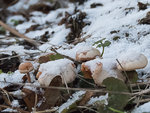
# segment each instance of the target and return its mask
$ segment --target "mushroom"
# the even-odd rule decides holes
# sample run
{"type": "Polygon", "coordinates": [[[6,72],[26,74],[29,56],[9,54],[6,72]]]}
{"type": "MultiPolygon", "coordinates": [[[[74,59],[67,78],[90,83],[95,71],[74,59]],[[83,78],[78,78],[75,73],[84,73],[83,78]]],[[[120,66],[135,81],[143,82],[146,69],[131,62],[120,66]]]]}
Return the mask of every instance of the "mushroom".
{"type": "Polygon", "coordinates": [[[76,52],[76,60],[79,61],[88,61],[96,58],[96,56],[99,56],[100,58],[100,53],[98,49],[91,47],[83,46],[81,49],[76,52]]]}
{"type": "Polygon", "coordinates": [[[102,85],[103,80],[109,77],[112,77],[117,78],[124,81],[125,79],[121,72],[122,71],[117,70],[117,68],[115,64],[116,63],[111,60],[113,59],[97,59],[99,58],[83,63],[82,63],[81,67],[82,73],[83,71],[85,77],[87,78],[90,77],[88,78],[92,77],[95,83],[100,86],[101,85],[102,85]]]}
{"type": "Polygon", "coordinates": [[[45,86],[49,86],[54,77],[59,76],[61,76],[62,80],[62,83],[65,84],[72,82],[76,77],[76,71],[75,66],[73,62],[67,59],[58,59],[60,60],[50,61],[46,63],[41,64],[39,70],[39,71],[36,76],[37,77],[40,84],[45,86]]]}
{"type": "Polygon", "coordinates": [[[82,63],[81,68],[82,73],[83,71],[84,77],[84,78],[91,79],[93,75],[98,74],[101,72],[102,68],[102,63],[100,62],[95,62],[92,60],[93,61],[89,61],[85,63],[82,63]]]}
{"type": "Polygon", "coordinates": [[[118,58],[119,63],[117,63],[117,68],[122,71],[130,71],[143,68],[146,67],[147,63],[148,65],[148,61],[146,57],[147,56],[142,55],[144,54],[134,52],[131,52],[123,54],[118,58]]]}
{"type": "Polygon", "coordinates": [[[25,63],[21,63],[19,66],[19,69],[20,73],[23,73],[27,75],[28,82],[31,83],[31,80],[29,72],[31,72],[34,68],[32,64],[33,63],[27,62],[23,62],[25,63]]]}

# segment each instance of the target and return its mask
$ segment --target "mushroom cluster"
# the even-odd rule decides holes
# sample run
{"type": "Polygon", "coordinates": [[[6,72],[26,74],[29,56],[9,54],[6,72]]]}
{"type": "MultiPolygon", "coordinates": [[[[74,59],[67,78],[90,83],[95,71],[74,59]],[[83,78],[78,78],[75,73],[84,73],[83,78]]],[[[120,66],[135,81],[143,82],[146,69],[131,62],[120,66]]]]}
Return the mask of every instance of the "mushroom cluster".
{"type": "Polygon", "coordinates": [[[81,70],[83,73],[85,78],[93,79],[97,85],[102,85],[103,80],[109,77],[114,77],[123,81],[125,81],[125,77],[123,76],[122,71],[130,71],[143,68],[146,67],[146,66],[148,62],[147,57],[140,53],[131,52],[122,54],[118,59],[118,60],[120,63],[120,64],[114,59],[108,58],[104,59],[96,58],[96,56],[100,56],[100,52],[95,48],[93,50],[92,46],[91,49],[89,48],[78,51],[76,55],[76,59],[79,61],[85,61],[81,66],[81,70]]]}

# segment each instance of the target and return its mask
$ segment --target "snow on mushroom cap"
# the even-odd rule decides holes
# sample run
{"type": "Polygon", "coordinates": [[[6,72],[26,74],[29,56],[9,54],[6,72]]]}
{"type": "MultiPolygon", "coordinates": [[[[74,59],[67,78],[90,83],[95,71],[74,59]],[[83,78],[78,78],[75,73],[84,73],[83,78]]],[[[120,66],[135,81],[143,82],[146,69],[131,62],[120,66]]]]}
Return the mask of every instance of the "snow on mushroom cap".
{"type": "Polygon", "coordinates": [[[143,55],[143,54],[131,51],[129,53],[125,53],[121,55],[118,59],[121,65],[121,67],[118,63],[117,66],[117,67],[119,70],[123,70],[124,69],[125,71],[129,71],[137,69],[140,69],[146,67],[147,63],[148,65],[148,61],[146,57],[146,56],[143,55]],[[123,69],[122,68],[123,66],[123,69]]]}
{"type": "Polygon", "coordinates": [[[65,83],[66,80],[66,83],[72,82],[75,78],[76,77],[74,63],[71,61],[67,59],[59,59],[61,60],[50,61],[46,63],[41,64],[39,70],[40,73],[41,71],[41,74],[38,79],[39,83],[46,86],[50,86],[49,85],[54,77],[59,76],[63,77],[62,78],[62,83],[65,83]]]}
{"type": "Polygon", "coordinates": [[[86,61],[94,59],[96,56],[100,56],[100,53],[98,49],[92,47],[84,46],[82,47],[84,48],[82,48],[76,52],[76,60],[79,61],[86,61]]]}
{"type": "Polygon", "coordinates": [[[92,76],[94,80],[97,85],[101,85],[104,79],[109,78],[107,77],[112,77],[117,78],[121,80],[125,80],[124,79],[122,75],[120,70],[117,70],[117,68],[115,64],[116,60],[115,62],[115,59],[108,58],[104,59],[100,59],[99,58],[92,60],[85,63],[86,66],[90,67],[90,70],[95,72],[92,73],[92,76]],[[100,66],[95,65],[97,64],[101,64],[101,69],[100,66]]]}
{"type": "Polygon", "coordinates": [[[19,66],[19,69],[20,73],[27,73],[33,70],[34,68],[32,64],[33,63],[27,62],[23,62],[25,63],[21,63],[19,66]]]}

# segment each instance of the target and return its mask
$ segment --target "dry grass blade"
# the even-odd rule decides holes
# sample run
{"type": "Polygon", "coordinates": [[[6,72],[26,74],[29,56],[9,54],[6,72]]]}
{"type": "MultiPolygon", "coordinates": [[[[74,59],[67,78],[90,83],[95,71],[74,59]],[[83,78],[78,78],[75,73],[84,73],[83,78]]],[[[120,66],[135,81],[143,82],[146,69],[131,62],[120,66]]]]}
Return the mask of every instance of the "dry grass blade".
{"type": "Polygon", "coordinates": [[[11,103],[8,92],[5,90],[1,88],[0,88],[4,94],[3,98],[8,105],[11,105],[11,103]],[[6,95],[6,96],[5,97],[5,95],[6,95]]]}
{"type": "Polygon", "coordinates": [[[117,58],[116,60],[122,69],[124,73],[128,84],[132,93],[133,93],[133,90],[130,84],[131,84],[131,81],[130,81],[126,72],[121,64],[117,58]]]}
{"type": "Polygon", "coordinates": [[[35,102],[34,106],[33,113],[36,113],[36,106],[38,101],[38,97],[36,93],[35,94],[35,102]]]}

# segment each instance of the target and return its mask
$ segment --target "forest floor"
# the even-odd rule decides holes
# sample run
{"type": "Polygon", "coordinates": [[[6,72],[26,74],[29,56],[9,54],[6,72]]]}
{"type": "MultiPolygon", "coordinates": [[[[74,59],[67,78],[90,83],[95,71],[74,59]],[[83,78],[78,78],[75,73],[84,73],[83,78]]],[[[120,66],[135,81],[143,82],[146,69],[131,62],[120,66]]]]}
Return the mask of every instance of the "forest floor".
{"type": "Polygon", "coordinates": [[[146,0],[141,0],[138,2],[134,0],[64,0],[8,0],[1,0],[0,3],[0,112],[43,113],[43,112],[76,113],[74,112],[83,113],[99,113],[123,113],[128,112],[137,113],[150,112],[150,91],[149,87],[150,81],[150,63],[149,65],[150,57],[150,1],[146,0]],[[30,62],[34,68],[31,72],[22,73],[18,67],[25,62],[30,62]],[[123,65],[125,63],[136,64],[128,70],[123,65]],[[82,56],[87,58],[80,59],[82,56]],[[139,68],[132,68],[136,66],[139,68]],[[30,75],[31,82],[29,79],[30,75]]]}

